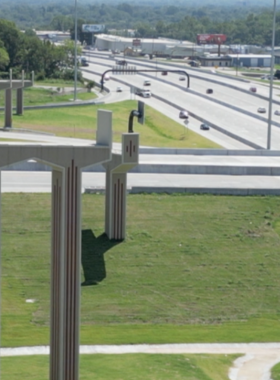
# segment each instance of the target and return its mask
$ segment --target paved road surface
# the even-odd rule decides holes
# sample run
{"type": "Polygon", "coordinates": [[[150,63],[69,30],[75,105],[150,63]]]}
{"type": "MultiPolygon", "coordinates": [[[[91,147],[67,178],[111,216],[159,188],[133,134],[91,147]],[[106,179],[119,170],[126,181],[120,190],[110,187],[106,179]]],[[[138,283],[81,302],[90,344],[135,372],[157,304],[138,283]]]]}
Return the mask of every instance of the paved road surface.
{"type": "MultiPolygon", "coordinates": [[[[243,138],[261,146],[266,148],[267,132],[267,114],[261,115],[265,120],[259,120],[253,117],[241,113],[229,107],[211,102],[212,98],[225,102],[230,106],[237,106],[245,111],[251,112],[256,116],[261,116],[257,112],[257,107],[263,107],[268,108],[268,101],[255,96],[248,91],[245,93],[218,84],[208,85],[202,84],[201,79],[192,78],[191,88],[199,93],[205,95],[205,88],[200,86],[213,87],[214,93],[206,99],[185,91],[185,83],[178,88],[166,83],[159,81],[154,78],[152,85],[152,92],[158,95],[170,100],[183,109],[187,109],[195,114],[208,121],[224,128],[231,133],[237,134],[243,138]]],[[[122,75],[120,79],[137,86],[143,86],[143,76],[137,75],[122,75]]],[[[272,149],[280,149],[280,127],[272,126],[272,149]]],[[[114,65],[113,61],[96,59],[96,64],[90,64],[89,69],[103,73],[107,67],[102,66],[102,62],[107,65],[109,64],[114,65]]],[[[274,116],[274,111],[279,109],[280,105],[273,105],[273,115],[272,117],[275,122],[280,122],[279,116],[274,116]]],[[[267,95],[268,87],[261,84],[257,86],[262,88],[261,92],[267,95]]],[[[246,86],[247,91],[250,85],[238,81],[235,85],[246,86]]],[[[233,79],[226,79],[225,77],[224,82],[233,82],[233,79]]],[[[179,84],[177,78],[175,84],[179,84]]]]}
{"type": "MultiPolygon", "coordinates": [[[[220,193],[232,194],[234,189],[238,189],[239,194],[253,194],[256,188],[259,194],[270,193],[274,190],[276,194],[280,194],[280,177],[270,176],[265,177],[261,176],[236,176],[214,175],[195,175],[173,174],[159,174],[153,173],[149,174],[140,174],[128,173],[128,188],[139,188],[148,190],[154,188],[153,192],[160,190],[186,191],[189,189],[204,189],[205,193],[208,189],[220,189],[220,193]]],[[[1,176],[1,184],[2,192],[31,192],[38,193],[42,192],[47,193],[51,193],[51,172],[2,171],[1,176]]],[[[95,189],[95,191],[101,191],[105,186],[105,173],[82,173],[82,190],[89,189],[95,189]]]]}

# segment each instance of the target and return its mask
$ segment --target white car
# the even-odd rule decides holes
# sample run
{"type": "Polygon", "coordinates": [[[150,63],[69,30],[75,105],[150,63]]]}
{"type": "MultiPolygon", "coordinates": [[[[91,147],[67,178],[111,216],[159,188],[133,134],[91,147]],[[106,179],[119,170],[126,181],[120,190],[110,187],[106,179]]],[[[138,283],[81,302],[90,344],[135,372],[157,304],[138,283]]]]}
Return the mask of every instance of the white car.
{"type": "Polygon", "coordinates": [[[116,92],[122,92],[123,91],[122,87],[119,86],[116,88],[116,92]]]}
{"type": "Polygon", "coordinates": [[[179,118],[182,119],[188,119],[189,115],[188,116],[188,111],[184,110],[181,110],[179,114],[179,118]]]}
{"type": "Polygon", "coordinates": [[[181,81],[185,81],[186,79],[186,77],[184,76],[180,76],[179,79],[181,81]]]}
{"type": "Polygon", "coordinates": [[[259,107],[257,111],[260,113],[266,113],[266,108],[262,107],[259,107]]]}

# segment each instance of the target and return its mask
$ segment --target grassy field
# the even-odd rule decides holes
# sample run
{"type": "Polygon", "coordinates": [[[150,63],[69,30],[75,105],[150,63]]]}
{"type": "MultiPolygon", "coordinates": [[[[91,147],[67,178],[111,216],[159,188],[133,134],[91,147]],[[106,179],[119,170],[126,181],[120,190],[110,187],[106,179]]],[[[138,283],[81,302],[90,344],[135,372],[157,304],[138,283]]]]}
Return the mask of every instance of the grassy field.
{"type": "MultiPolygon", "coordinates": [[[[32,87],[24,89],[24,106],[30,106],[62,102],[71,102],[73,99],[73,90],[71,91],[67,90],[67,87],[61,87],[54,85],[54,88],[46,88],[32,87]]],[[[79,89],[78,96],[77,94],[78,99],[82,100],[86,100],[93,99],[97,97],[94,92],[88,92],[84,89],[79,89]],[[79,92],[83,90],[85,92],[79,92]]],[[[5,96],[5,92],[0,90],[0,107],[4,107],[5,96]]],[[[16,91],[13,91],[13,105],[16,105],[16,91]]],[[[46,86],[49,84],[43,84],[46,86]]]]}
{"type": "Polygon", "coordinates": [[[271,373],[271,379],[276,380],[280,380],[280,363],[279,363],[273,367],[271,373]]]}
{"type": "MultiPolygon", "coordinates": [[[[151,355],[140,354],[120,355],[80,355],[80,380],[92,380],[93,378],[97,380],[144,380],[148,379],[159,380],[226,380],[229,368],[236,355],[161,355],[157,354],[151,355]]],[[[23,357],[1,358],[1,380],[16,380],[20,379],[37,380],[48,380],[48,358],[44,356],[35,356],[31,357],[23,357]]]]}
{"type": "MultiPolygon", "coordinates": [[[[120,142],[122,134],[128,130],[128,121],[130,113],[133,109],[137,109],[137,102],[131,100],[112,104],[83,106],[79,107],[52,109],[50,113],[49,109],[25,111],[23,116],[13,116],[13,127],[46,132],[54,134],[58,136],[91,139],[95,139],[96,135],[96,129],[97,109],[111,110],[113,113],[113,138],[115,142],[120,142]]],[[[135,119],[134,126],[135,131],[140,133],[140,144],[158,147],[174,147],[219,148],[219,146],[206,138],[195,133],[185,128],[183,124],[180,124],[170,119],[148,106],[145,109],[145,125],[139,125],[135,119]]],[[[4,119],[4,115],[0,115],[0,122],[4,119]]]]}
{"type": "MultiPolygon", "coordinates": [[[[279,291],[280,201],[278,197],[250,197],[179,195],[128,195],[127,239],[120,243],[108,241],[103,234],[104,216],[104,195],[83,195],[83,214],[82,223],[83,233],[82,278],[98,282],[97,286],[82,286],[81,326],[81,343],[86,344],[160,343],[193,342],[254,342],[279,341],[280,316],[279,291]],[[91,251],[85,243],[88,232],[92,233],[91,251]]],[[[50,224],[50,194],[2,194],[2,346],[13,346],[47,344],[49,340],[50,224]],[[36,299],[35,304],[26,303],[26,299],[36,299]]]]}

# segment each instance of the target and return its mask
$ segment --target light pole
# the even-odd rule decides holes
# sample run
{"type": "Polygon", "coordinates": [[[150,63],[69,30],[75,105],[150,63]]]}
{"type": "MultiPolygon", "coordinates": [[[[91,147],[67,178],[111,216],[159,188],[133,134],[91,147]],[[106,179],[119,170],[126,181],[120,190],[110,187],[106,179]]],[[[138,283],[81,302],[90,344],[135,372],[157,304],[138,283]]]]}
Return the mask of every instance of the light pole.
{"type": "Polygon", "coordinates": [[[239,62],[239,52],[237,55],[236,68],[236,76],[238,76],[238,72],[239,62]]]}
{"type": "Polygon", "coordinates": [[[275,38],[275,34],[276,14],[276,0],[274,0],[273,17],[272,39],[271,59],[270,76],[270,83],[269,100],[268,121],[267,142],[267,150],[271,149],[271,124],[272,108],[272,104],[273,84],[273,79],[274,61],[275,57],[274,56],[275,38]]]}
{"type": "Polygon", "coordinates": [[[77,99],[77,0],[75,0],[75,27],[74,36],[75,40],[74,45],[74,57],[75,61],[74,68],[74,101],[78,100],[77,99]]]}

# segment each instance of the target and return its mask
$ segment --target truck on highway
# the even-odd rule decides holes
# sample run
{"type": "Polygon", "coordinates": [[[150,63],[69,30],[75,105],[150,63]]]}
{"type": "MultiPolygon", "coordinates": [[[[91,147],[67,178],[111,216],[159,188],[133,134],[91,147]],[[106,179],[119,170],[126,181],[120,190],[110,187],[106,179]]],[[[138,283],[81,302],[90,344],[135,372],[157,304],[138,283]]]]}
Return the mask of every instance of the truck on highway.
{"type": "Polygon", "coordinates": [[[139,96],[141,96],[145,98],[147,98],[151,97],[152,94],[151,93],[150,89],[144,88],[145,89],[139,88],[135,88],[135,89],[134,93],[139,96]]]}

